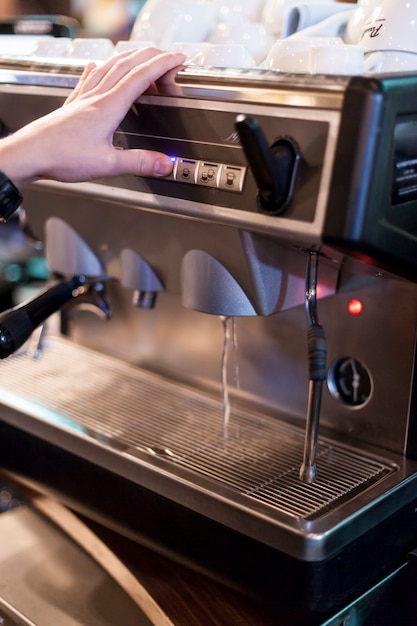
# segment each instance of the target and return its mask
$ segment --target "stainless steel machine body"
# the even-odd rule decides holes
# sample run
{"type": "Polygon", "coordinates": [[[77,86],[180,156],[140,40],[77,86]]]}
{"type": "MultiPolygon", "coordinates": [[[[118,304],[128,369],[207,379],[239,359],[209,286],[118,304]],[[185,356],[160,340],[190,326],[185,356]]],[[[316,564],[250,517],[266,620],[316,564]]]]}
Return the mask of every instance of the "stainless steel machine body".
{"type": "MultiPolygon", "coordinates": [[[[2,464],[62,498],[80,510],[128,534],[226,578],[274,597],[304,624],[328,616],[401,564],[417,539],[416,500],[417,464],[414,368],[417,319],[416,242],[417,77],[411,76],[340,78],[287,76],[265,71],[190,69],[180,72],[172,89],[161,95],[144,95],[133,107],[114,138],[117,146],[159,149],[173,156],[174,172],[168,180],[128,176],[71,185],[42,180],[25,192],[25,219],[34,237],[43,241],[49,265],[59,275],[87,274],[101,282],[106,298],[74,305],[63,312],[63,336],[48,336],[41,359],[19,354],[2,363],[1,404],[2,464]],[[318,308],[327,339],[328,373],[322,399],[316,480],[309,485],[300,480],[308,386],[305,309],[305,266],[309,251],[319,254],[318,308]],[[259,204],[259,189],[235,128],[238,114],[257,120],[269,146],[290,139],[300,157],[290,201],[273,214],[259,204]],[[231,333],[226,369],[231,415],[222,392],[221,359],[227,335],[231,333]],[[113,315],[102,313],[108,298],[113,315]],[[132,307],[132,294],[145,308],[132,307]],[[392,536],[384,552],[379,545],[392,536]]],[[[59,106],[78,79],[78,67],[3,59],[0,72],[0,115],[7,133],[59,106]]]]}

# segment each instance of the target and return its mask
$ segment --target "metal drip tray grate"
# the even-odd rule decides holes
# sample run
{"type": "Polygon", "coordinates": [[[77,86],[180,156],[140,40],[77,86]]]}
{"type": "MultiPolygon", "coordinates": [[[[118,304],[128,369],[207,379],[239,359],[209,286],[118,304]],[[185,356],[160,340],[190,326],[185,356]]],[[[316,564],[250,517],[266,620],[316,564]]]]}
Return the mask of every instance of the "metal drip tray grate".
{"type": "Polygon", "coordinates": [[[304,485],[298,478],[303,449],[304,431],[275,419],[233,407],[226,435],[223,426],[223,412],[220,400],[140,370],[119,361],[82,348],[60,338],[54,338],[40,360],[23,355],[1,363],[4,385],[1,391],[3,403],[82,438],[95,442],[112,452],[129,457],[133,463],[155,463],[174,474],[180,472],[182,480],[200,479],[215,492],[220,488],[232,499],[261,505],[271,512],[277,511],[291,518],[313,520],[363,491],[395,470],[395,466],[374,457],[365,456],[348,447],[326,440],[320,440],[318,446],[317,481],[312,485],[304,485]]]}

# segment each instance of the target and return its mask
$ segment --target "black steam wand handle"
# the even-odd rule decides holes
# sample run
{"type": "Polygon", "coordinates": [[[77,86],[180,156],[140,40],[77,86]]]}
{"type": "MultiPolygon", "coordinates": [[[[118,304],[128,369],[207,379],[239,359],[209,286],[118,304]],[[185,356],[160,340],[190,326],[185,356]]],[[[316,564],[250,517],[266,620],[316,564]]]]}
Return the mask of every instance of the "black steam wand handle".
{"type": "Polygon", "coordinates": [[[49,317],[60,309],[67,303],[83,291],[80,287],[84,286],[86,282],[85,277],[76,276],[68,280],[61,281],[32,300],[7,311],[3,312],[0,316],[0,359],[4,359],[12,354],[24,344],[29,338],[33,331],[49,317]]]}
{"type": "Polygon", "coordinates": [[[281,137],[269,146],[266,138],[257,119],[240,114],[236,119],[235,126],[244,152],[258,188],[258,201],[261,209],[272,214],[279,214],[285,211],[292,199],[300,156],[297,144],[290,137],[281,137]]]}

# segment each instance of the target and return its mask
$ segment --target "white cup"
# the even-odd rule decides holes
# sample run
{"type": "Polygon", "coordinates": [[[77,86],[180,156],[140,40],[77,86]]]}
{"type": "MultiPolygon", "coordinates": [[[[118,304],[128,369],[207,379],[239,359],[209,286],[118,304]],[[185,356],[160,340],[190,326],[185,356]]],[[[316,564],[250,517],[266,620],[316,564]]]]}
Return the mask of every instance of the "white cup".
{"type": "Polygon", "coordinates": [[[68,47],[66,56],[73,59],[96,60],[104,60],[110,57],[114,52],[114,46],[110,39],[102,38],[75,38],[70,46],[68,47]]]}
{"type": "Polygon", "coordinates": [[[370,73],[383,73],[406,72],[413,72],[417,71],[417,53],[397,51],[373,51],[365,55],[365,72],[370,73]]]}
{"type": "Polygon", "coordinates": [[[42,37],[29,35],[20,35],[15,34],[11,35],[0,35],[0,54],[10,57],[11,56],[31,56],[33,52],[33,48],[40,39],[48,40],[53,39],[51,36],[46,36],[42,37]]]}
{"type": "Polygon", "coordinates": [[[309,56],[309,70],[312,74],[335,75],[345,75],[349,76],[362,75],[364,71],[364,50],[362,46],[353,45],[331,46],[318,46],[314,45],[310,47],[309,56]]]}
{"type": "Polygon", "coordinates": [[[340,3],[332,0],[298,0],[265,0],[261,18],[266,27],[278,38],[283,38],[301,28],[306,28],[339,12],[343,12],[348,10],[353,6],[348,3],[340,3]],[[291,11],[297,6],[298,15],[294,12],[291,16],[291,11]],[[306,8],[309,4],[313,5],[312,9],[306,8]],[[297,20],[298,27],[294,21],[297,20]],[[300,21],[304,22],[302,25],[300,21]]]}
{"type": "Polygon", "coordinates": [[[381,2],[381,0],[358,0],[356,9],[352,14],[347,22],[344,37],[344,41],[349,44],[359,44],[361,37],[363,28],[371,13],[381,2]]]}
{"type": "Polygon", "coordinates": [[[257,65],[261,63],[265,58],[274,42],[272,35],[266,28],[265,25],[259,22],[243,21],[237,29],[237,24],[220,22],[209,38],[209,42],[213,44],[237,44],[246,46],[251,53],[257,65]]]}
{"type": "Polygon", "coordinates": [[[343,46],[344,45],[341,39],[336,37],[326,38],[313,37],[313,38],[291,38],[277,40],[269,52],[268,56],[262,64],[262,68],[274,70],[287,73],[309,73],[310,69],[310,48],[313,46],[328,48],[343,46]]]}
{"type": "Polygon", "coordinates": [[[139,13],[133,27],[130,39],[138,41],[145,40],[154,40],[159,48],[169,50],[175,42],[200,42],[205,41],[215,26],[215,8],[213,4],[204,0],[184,0],[177,2],[170,0],[148,0],[139,13]]]}
{"type": "Polygon", "coordinates": [[[359,43],[364,46],[366,52],[387,50],[393,50],[411,52],[417,52],[417,2],[414,0],[383,0],[372,12],[363,27],[361,37],[359,43]]]}
{"type": "Polygon", "coordinates": [[[242,20],[249,19],[247,20],[257,21],[261,19],[261,16],[264,0],[214,0],[217,21],[222,22],[231,22],[235,23],[242,20]]]}
{"type": "Polygon", "coordinates": [[[320,23],[329,18],[340,13],[344,13],[355,5],[338,2],[330,2],[325,0],[320,2],[312,2],[311,0],[300,3],[291,4],[289,1],[283,8],[281,38],[284,38],[320,23]]]}
{"type": "Polygon", "coordinates": [[[147,0],[145,4],[139,13],[136,19],[130,36],[130,40],[137,41],[154,41],[160,48],[160,41],[165,31],[176,18],[178,11],[177,3],[170,0],[147,0]]]}
{"type": "Polygon", "coordinates": [[[181,53],[185,55],[185,65],[193,65],[198,63],[198,56],[204,51],[208,44],[204,42],[175,42],[171,47],[170,51],[174,53],[181,53]]]}
{"type": "Polygon", "coordinates": [[[178,5],[178,12],[172,21],[165,29],[159,43],[162,49],[169,50],[175,42],[202,42],[206,41],[215,27],[215,13],[213,4],[198,0],[182,0],[178,5]]]}
{"type": "Polygon", "coordinates": [[[54,58],[65,57],[72,42],[72,38],[60,37],[51,37],[47,38],[43,38],[36,41],[32,51],[32,56],[37,57],[45,57],[54,58]]]}
{"type": "Polygon", "coordinates": [[[155,42],[151,41],[143,41],[121,40],[116,43],[114,50],[114,54],[118,54],[118,53],[136,50],[141,50],[147,48],[153,47],[157,47],[155,42]]]}
{"type": "Polygon", "coordinates": [[[228,68],[251,68],[255,67],[255,62],[250,52],[244,45],[234,44],[229,45],[225,44],[208,44],[205,48],[203,52],[196,57],[196,63],[201,66],[206,66],[228,68]]]}
{"type": "Polygon", "coordinates": [[[350,9],[349,10],[338,12],[326,18],[321,21],[291,35],[291,37],[339,37],[345,40],[346,25],[354,10],[350,9]]]}

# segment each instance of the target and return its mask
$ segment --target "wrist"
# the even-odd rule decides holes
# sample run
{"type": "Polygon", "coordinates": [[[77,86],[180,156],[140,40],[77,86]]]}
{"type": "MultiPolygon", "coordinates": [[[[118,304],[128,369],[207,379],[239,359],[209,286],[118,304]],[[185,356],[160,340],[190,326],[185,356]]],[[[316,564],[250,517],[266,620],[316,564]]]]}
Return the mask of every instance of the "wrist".
{"type": "Polygon", "coordinates": [[[23,198],[20,192],[4,172],[0,170],[0,221],[7,221],[11,215],[22,205],[23,198]]]}
{"type": "Polygon", "coordinates": [[[38,179],[34,169],[38,167],[39,160],[35,157],[31,148],[30,139],[29,141],[23,136],[21,136],[21,130],[0,140],[0,169],[21,193],[25,186],[38,179]]]}

